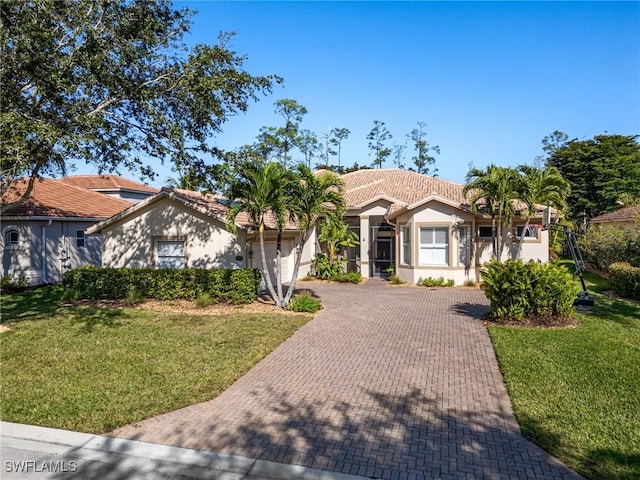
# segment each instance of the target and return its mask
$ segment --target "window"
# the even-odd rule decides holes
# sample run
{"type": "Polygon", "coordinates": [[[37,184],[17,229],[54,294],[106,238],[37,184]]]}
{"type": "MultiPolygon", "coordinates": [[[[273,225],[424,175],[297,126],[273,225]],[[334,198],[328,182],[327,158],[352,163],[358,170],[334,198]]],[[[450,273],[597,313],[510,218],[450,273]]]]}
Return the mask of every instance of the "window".
{"type": "Polygon", "coordinates": [[[460,266],[468,266],[470,262],[470,254],[469,256],[470,249],[469,226],[458,226],[459,238],[459,257],[458,261],[460,266]]]}
{"type": "Polygon", "coordinates": [[[491,226],[482,226],[478,227],[478,237],[482,239],[489,239],[493,238],[493,230],[491,226]]]}
{"type": "Polygon", "coordinates": [[[19,231],[15,228],[9,228],[5,230],[4,239],[4,243],[5,247],[16,246],[19,244],[19,231]]]}
{"type": "Polygon", "coordinates": [[[85,234],[84,230],[77,230],[76,233],[76,246],[79,248],[85,247],[85,234]]]}
{"type": "MultiPolygon", "coordinates": [[[[539,226],[535,225],[529,225],[526,231],[524,236],[525,240],[535,240],[538,238],[539,226]]],[[[521,238],[524,226],[516,226],[516,238],[519,239],[521,238]]]]}
{"type": "Polygon", "coordinates": [[[407,265],[411,265],[411,239],[410,226],[406,225],[401,227],[401,247],[402,245],[401,254],[401,264],[407,265]]]}
{"type": "Polygon", "coordinates": [[[420,227],[420,240],[419,261],[420,265],[449,265],[448,257],[449,245],[449,236],[448,227],[420,227]]]}
{"type": "Polygon", "coordinates": [[[161,269],[181,269],[185,268],[185,257],[184,252],[185,248],[185,244],[184,240],[156,240],[155,244],[156,254],[156,268],[161,269]]]}

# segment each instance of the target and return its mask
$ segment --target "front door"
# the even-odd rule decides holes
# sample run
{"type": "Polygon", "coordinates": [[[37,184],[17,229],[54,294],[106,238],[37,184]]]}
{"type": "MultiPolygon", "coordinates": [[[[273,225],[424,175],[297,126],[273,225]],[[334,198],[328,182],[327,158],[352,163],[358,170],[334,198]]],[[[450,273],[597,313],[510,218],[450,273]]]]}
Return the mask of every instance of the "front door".
{"type": "Polygon", "coordinates": [[[392,238],[377,238],[375,242],[375,246],[373,268],[373,277],[387,277],[387,269],[392,265],[392,238]]]}

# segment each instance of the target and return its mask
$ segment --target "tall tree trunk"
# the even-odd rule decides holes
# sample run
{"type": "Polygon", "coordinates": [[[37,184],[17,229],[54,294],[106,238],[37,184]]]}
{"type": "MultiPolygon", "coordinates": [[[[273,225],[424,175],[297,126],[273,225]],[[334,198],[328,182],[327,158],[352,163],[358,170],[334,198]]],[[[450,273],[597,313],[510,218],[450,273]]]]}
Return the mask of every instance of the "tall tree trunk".
{"type": "Polygon", "coordinates": [[[293,294],[297,282],[297,278],[303,250],[307,240],[308,231],[304,231],[302,235],[301,241],[299,247],[298,253],[295,260],[294,269],[289,287],[289,288],[283,301],[283,307],[286,307],[289,303],[293,294]]]}
{"type": "Polygon", "coordinates": [[[495,214],[493,215],[492,216],[492,254],[494,258],[498,258],[497,255],[497,237],[498,233],[496,227],[496,218],[495,214]]]}
{"type": "Polygon", "coordinates": [[[278,299],[272,282],[270,277],[270,273],[267,262],[264,243],[264,227],[260,225],[259,230],[259,242],[261,254],[261,261],[263,269],[263,274],[267,288],[274,301],[278,304],[278,299]]]}
{"type": "MultiPolygon", "coordinates": [[[[521,254],[524,241],[527,230],[530,223],[530,219],[531,218],[527,217],[523,228],[521,234],[515,254],[514,259],[518,259],[519,258],[521,254]]],[[[517,232],[517,226],[516,228],[516,234],[517,232]]]]}
{"type": "Polygon", "coordinates": [[[282,232],[278,229],[276,244],[276,282],[277,294],[276,305],[282,307],[283,296],[282,289],[282,264],[281,260],[282,256],[281,252],[282,242],[282,232]]]}

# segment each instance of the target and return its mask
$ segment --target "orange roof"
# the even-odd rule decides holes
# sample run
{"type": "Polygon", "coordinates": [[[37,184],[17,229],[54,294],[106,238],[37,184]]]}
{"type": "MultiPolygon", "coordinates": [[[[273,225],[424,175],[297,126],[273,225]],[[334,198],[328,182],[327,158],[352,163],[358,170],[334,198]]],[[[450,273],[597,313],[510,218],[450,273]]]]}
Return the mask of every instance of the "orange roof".
{"type": "Polygon", "coordinates": [[[617,210],[600,215],[591,219],[591,223],[625,222],[640,222],[640,205],[634,205],[626,207],[617,210]]]}
{"type": "Polygon", "coordinates": [[[60,182],[77,187],[83,188],[89,190],[129,190],[153,193],[157,193],[159,189],[125,178],[115,175],[109,174],[107,175],[80,175],[64,177],[59,180],[60,182]]]}
{"type": "MultiPolygon", "coordinates": [[[[66,184],[54,179],[42,178],[34,182],[34,186],[29,199],[24,203],[6,211],[2,216],[29,216],[89,218],[108,218],[130,206],[130,202],[66,184]]],[[[27,179],[20,179],[11,186],[2,196],[2,204],[17,200],[26,189],[27,179]]]]}
{"type": "Polygon", "coordinates": [[[377,198],[385,198],[393,203],[389,213],[395,213],[403,210],[407,207],[420,202],[430,197],[437,197],[453,204],[468,208],[468,201],[463,192],[463,185],[447,181],[410,171],[399,169],[364,169],[341,175],[345,185],[345,199],[348,207],[355,208],[362,206],[377,198]]]}
{"type": "MultiPolygon", "coordinates": [[[[101,231],[108,226],[134,214],[160,199],[168,197],[178,201],[195,210],[217,219],[222,222],[226,223],[229,209],[223,196],[202,193],[188,190],[163,187],[159,193],[146,199],[139,203],[132,205],[127,202],[128,207],[125,211],[117,212],[117,215],[102,222],[96,225],[90,229],[91,233],[96,233],[101,231]]],[[[237,226],[245,230],[249,230],[255,227],[248,214],[244,212],[240,212],[237,216],[235,222],[237,226]]],[[[272,230],[276,229],[275,217],[271,214],[267,214],[265,220],[265,224],[266,228],[272,230]]],[[[287,221],[285,225],[285,230],[298,230],[297,224],[287,221]]]]}

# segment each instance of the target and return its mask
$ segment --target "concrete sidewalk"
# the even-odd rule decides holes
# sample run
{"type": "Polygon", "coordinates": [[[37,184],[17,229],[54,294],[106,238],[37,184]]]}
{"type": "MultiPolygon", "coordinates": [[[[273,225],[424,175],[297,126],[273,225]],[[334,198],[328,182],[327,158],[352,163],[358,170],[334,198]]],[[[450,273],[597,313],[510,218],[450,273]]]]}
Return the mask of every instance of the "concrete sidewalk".
{"type": "Polygon", "coordinates": [[[363,480],[362,477],[304,467],[271,462],[239,456],[221,454],[69,431],[5,422],[0,422],[0,452],[2,467],[0,474],[1,479],[40,480],[46,479],[67,480],[75,479],[92,480],[166,480],[170,479],[231,480],[363,480]]]}

